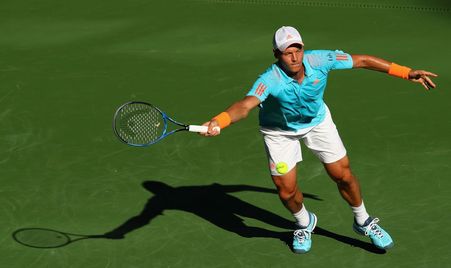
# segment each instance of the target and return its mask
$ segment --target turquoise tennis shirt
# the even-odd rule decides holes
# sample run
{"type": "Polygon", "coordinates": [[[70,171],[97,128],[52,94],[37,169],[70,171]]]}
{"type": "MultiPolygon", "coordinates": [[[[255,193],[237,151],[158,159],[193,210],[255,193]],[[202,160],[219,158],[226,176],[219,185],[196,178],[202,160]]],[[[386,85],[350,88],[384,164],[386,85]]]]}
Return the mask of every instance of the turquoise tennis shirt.
{"type": "Polygon", "coordinates": [[[327,78],[329,71],[339,69],[352,69],[353,63],[351,55],[339,50],[306,50],[304,53],[303,63],[305,70],[305,77],[300,85],[297,81],[286,75],[284,71],[276,64],[272,64],[265,72],[260,75],[247,95],[256,97],[261,101],[259,117],[261,127],[275,128],[283,130],[295,131],[317,125],[323,121],[326,113],[326,109],[323,97],[327,82],[327,78]]]}

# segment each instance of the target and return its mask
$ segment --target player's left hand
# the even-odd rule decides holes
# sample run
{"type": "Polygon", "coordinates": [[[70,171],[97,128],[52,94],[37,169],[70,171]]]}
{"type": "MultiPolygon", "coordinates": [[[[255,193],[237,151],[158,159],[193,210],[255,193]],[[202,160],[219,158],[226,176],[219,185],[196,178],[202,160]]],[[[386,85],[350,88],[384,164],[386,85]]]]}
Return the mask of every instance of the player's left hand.
{"type": "Polygon", "coordinates": [[[411,70],[409,74],[409,80],[414,82],[422,84],[423,86],[426,90],[430,90],[432,88],[436,88],[436,86],[433,82],[430,77],[437,77],[439,76],[435,74],[427,71],[421,70],[411,70]]]}

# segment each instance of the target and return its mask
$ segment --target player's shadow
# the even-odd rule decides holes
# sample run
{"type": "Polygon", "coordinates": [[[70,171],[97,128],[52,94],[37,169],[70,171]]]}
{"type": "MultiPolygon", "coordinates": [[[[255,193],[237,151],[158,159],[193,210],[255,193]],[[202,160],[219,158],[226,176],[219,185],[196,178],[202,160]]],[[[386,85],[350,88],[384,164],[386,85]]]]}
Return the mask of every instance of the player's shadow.
{"type": "MultiPolygon", "coordinates": [[[[163,214],[165,210],[179,210],[192,213],[202,218],[223,229],[237,234],[243,237],[262,237],[279,239],[291,247],[292,241],[292,231],[295,227],[294,222],[286,219],[278,215],[266,210],[253,205],[229,194],[233,192],[250,191],[265,193],[277,194],[277,190],[260,187],[247,185],[223,185],[219,184],[173,187],[158,181],[145,181],[142,185],[147,190],[154,194],[148,200],[143,209],[138,215],[132,217],[116,228],[104,234],[105,238],[116,239],[122,239],[127,234],[150,223],[155,218],[163,214]],[[252,218],[281,229],[285,231],[275,231],[246,225],[241,217],[252,218]]],[[[385,251],[375,248],[372,244],[331,232],[317,226],[315,230],[315,234],[331,238],[346,244],[364,249],[371,252],[379,254],[385,253],[385,251]]],[[[322,200],[317,196],[312,194],[304,193],[304,197],[316,200],[322,200]]]]}

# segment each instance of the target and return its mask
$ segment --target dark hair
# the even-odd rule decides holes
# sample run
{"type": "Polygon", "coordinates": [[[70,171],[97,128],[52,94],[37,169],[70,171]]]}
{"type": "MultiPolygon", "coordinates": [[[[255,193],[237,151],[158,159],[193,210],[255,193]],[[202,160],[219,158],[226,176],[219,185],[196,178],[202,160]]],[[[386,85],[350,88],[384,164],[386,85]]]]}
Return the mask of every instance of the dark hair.
{"type": "Polygon", "coordinates": [[[273,49],[273,53],[275,58],[276,58],[282,54],[282,52],[278,49],[273,49]]]}

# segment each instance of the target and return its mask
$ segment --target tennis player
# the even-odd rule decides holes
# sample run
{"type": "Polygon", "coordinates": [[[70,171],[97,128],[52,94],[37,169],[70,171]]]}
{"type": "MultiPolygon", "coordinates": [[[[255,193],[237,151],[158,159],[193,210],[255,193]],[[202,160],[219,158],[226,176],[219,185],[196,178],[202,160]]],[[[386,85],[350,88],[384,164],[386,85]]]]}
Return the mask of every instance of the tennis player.
{"type": "Polygon", "coordinates": [[[260,106],[259,119],[268,159],[270,172],[280,198],[284,205],[294,216],[298,229],[294,231],[293,250],[297,253],[307,253],[311,248],[311,235],[317,223],[317,216],[308,210],[303,202],[303,193],[298,189],[296,165],[302,160],[300,140],[316,155],[323,164],[328,174],[337,185],[340,194],[350,206],[354,214],[353,229],[359,234],[369,237],[374,245],[381,249],[389,249],[395,244],[389,234],[378,224],[379,219],[368,214],[361,196],[359,182],[351,170],[348,156],[328,108],[323,99],[329,72],[333,70],[363,68],[386,73],[421,84],[426,90],[437,87],[430,78],[438,75],[422,70],[415,70],[370,55],[352,55],[339,50],[304,50],[304,44],[301,36],[295,28],[284,25],[275,32],[273,40],[273,52],[277,61],[260,75],[246,96],[212,119],[204,124],[210,128],[203,136],[215,136],[220,133],[212,128],[218,126],[222,129],[246,117],[253,108],[260,106]]]}

